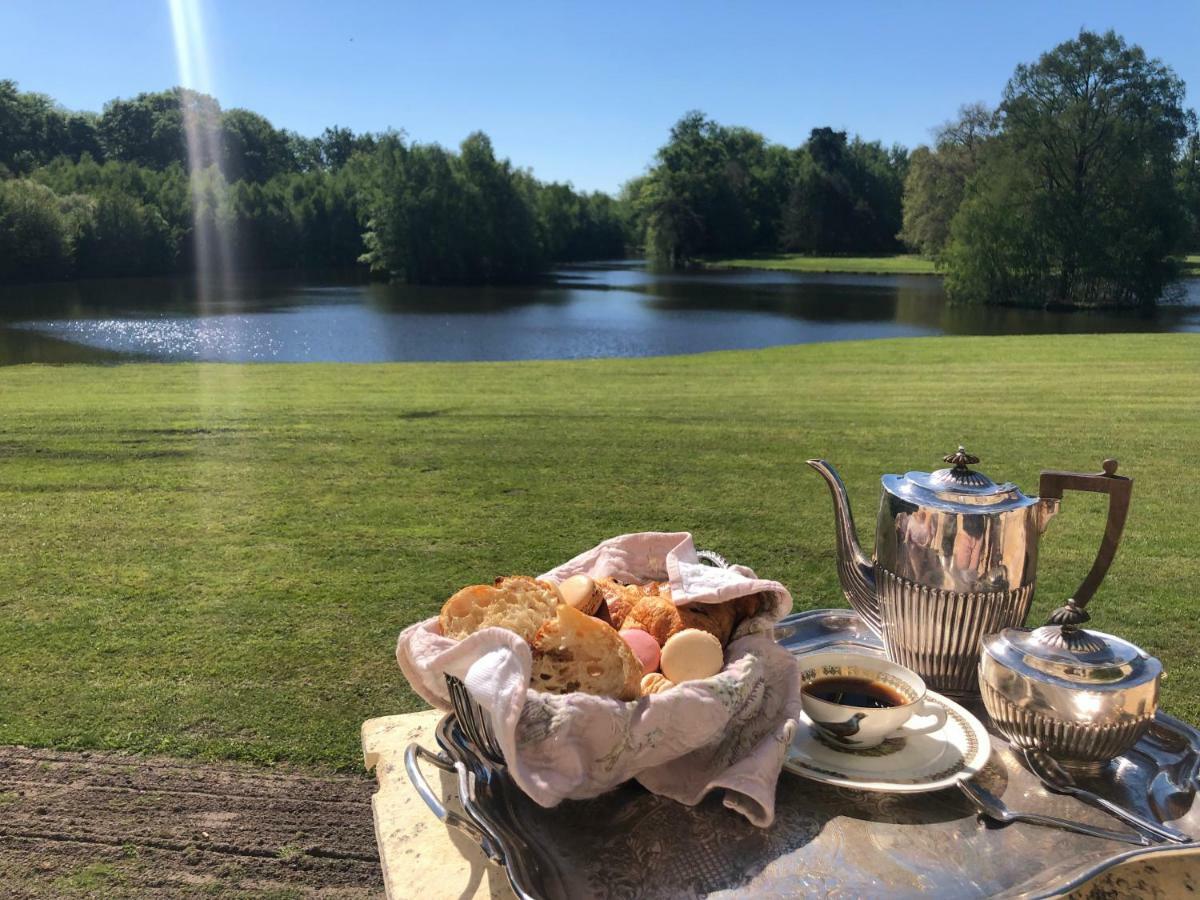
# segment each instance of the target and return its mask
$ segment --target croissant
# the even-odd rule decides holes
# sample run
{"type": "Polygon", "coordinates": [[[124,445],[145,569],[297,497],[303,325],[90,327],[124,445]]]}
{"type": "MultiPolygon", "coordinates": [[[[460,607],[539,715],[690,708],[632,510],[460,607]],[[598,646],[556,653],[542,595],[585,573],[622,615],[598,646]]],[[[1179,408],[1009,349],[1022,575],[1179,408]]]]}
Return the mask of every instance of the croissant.
{"type": "Polygon", "coordinates": [[[640,628],[650,633],[661,646],[675,634],[688,628],[694,628],[711,634],[724,646],[728,643],[739,614],[738,600],[715,604],[695,604],[680,607],[673,604],[668,590],[665,594],[646,596],[639,600],[625,616],[621,628],[640,628]]]}

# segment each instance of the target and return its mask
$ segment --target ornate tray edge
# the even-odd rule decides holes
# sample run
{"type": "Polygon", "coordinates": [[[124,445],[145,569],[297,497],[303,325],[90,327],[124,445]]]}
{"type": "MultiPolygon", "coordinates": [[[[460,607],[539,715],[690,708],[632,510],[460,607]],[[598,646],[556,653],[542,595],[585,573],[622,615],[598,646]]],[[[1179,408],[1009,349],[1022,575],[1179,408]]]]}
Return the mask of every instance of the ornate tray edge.
{"type": "Polygon", "coordinates": [[[1123,852],[1072,877],[1070,881],[1041,893],[1019,893],[1003,895],[1024,900],[1051,900],[1065,896],[1082,887],[1092,880],[1125,863],[1139,860],[1149,857],[1160,858],[1168,856],[1183,855],[1196,856],[1200,855],[1200,842],[1194,842],[1189,844],[1175,845],[1168,844],[1123,852]]]}
{"type": "MultiPolygon", "coordinates": [[[[1045,890],[1015,885],[1010,892],[1000,895],[1031,900],[1044,900],[1065,896],[1090,881],[1127,862],[1145,858],[1196,854],[1200,849],[1200,840],[1186,845],[1163,845],[1120,852],[1098,864],[1092,865],[1070,875],[1068,881],[1045,890]]],[[[789,646],[788,638],[802,630],[802,626],[834,618],[862,621],[852,609],[821,608],[794,613],[781,619],[776,626],[776,633],[784,632],[779,642],[784,646],[789,646]]],[[[1160,710],[1155,715],[1155,724],[1186,740],[1197,763],[1189,779],[1200,787],[1200,730],[1160,710]]],[[[828,643],[849,644],[882,653],[883,643],[864,626],[860,637],[850,641],[830,635],[828,643]]],[[[811,645],[813,649],[818,649],[825,644],[817,643],[811,645]]]]}
{"type": "MultiPolygon", "coordinates": [[[[1067,880],[1050,887],[1021,884],[995,896],[1024,900],[1050,900],[1066,896],[1090,881],[1123,864],[1147,858],[1180,855],[1200,855],[1200,842],[1184,845],[1163,845],[1121,852],[1101,862],[1070,873],[1067,880]]],[[[545,896],[531,878],[530,868],[538,868],[537,864],[530,861],[514,846],[507,827],[486,808],[470,798],[463,801],[462,806],[467,815],[494,840],[504,854],[503,864],[512,889],[520,900],[540,900],[545,896]]],[[[453,714],[448,714],[438,726],[438,742],[447,753],[462,760],[467,767],[471,778],[477,778],[477,770],[490,770],[489,765],[473,754],[466,758],[469,751],[450,736],[450,729],[455,727],[453,714]]],[[[547,857],[541,861],[552,868],[554,862],[547,857]]]]}
{"type": "MultiPolygon", "coordinates": [[[[504,854],[504,867],[513,891],[522,900],[537,900],[548,895],[538,892],[540,885],[531,884],[535,869],[544,868],[553,872],[554,863],[548,854],[538,854],[541,862],[528,860],[516,845],[509,827],[477,800],[473,791],[462,799],[462,807],[469,817],[495,841],[504,854]]],[[[1200,853],[1200,841],[1182,845],[1163,845],[1120,852],[1104,860],[1068,874],[1067,880],[1051,886],[1019,884],[995,896],[1026,900],[1046,900],[1065,896],[1095,878],[1127,862],[1154,857],[1200,853]]],[[[775,627],[779,642],[786,647],[801,643],[816,650],[824,645],[818,636],[813,642],[788,639],[803,632],[803,626],[814,626],[814,630],[821,629],[820,622],[836,618],[844,625],[854,627],[856,620],[862,631],[849,641],[830,632],[829,643],[848,644],[882,653],[882,643],[863,626],[856,613],[849,609],[823,608],[794,613],[780,620],[775,627]]],[[[502,768],[486,761],[469,746],[469,738],[459,742],[450,735],[456,719],[452,712],[440,722],[437,729],[437,739],[444,752],[464,763],[471,779],[503,777],[502,768]]],[[[1190,774],[1193,781],[1200,785],[1200,731],[1160,710],[1155,717],[1156,725],[1185,739],[1197,761],[1197,769],[1190,774]]],[[[528,846],[530,842],[516,837],[528,846]]],[[[556,872],[551,878],[559,881],[556,872]]]]}

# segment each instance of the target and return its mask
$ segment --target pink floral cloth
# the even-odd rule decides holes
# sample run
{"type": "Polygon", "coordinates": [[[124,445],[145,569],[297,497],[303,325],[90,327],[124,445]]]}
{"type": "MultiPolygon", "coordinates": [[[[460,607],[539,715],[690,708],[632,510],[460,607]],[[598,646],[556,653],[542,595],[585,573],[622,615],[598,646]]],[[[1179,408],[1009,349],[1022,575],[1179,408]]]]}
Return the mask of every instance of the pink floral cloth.
{"type": "Polygon", "coordinates": [[[715,568],[699,561],[690,534],[649,532],[625,535],[607,540],[540,577],[557,582],[578,573],[633,582],[668,579],[675,603],[715,603],[762,592],[773,601],[739,626],[726,650],[725,669],[711,678],[681,683],[670,691],[627,702],[579,693],[556,695],[530,689],[531,653],[523,638],[502,628],[487,628],[459,642],[441,635],[436,616],[409,627],[398,637],[397,658],[402,671],[416,692],[436,707],[451,709],[444,674],[460,677],[476,702],[488,713],[511,776],[521,789],[542,806],[596,796],[632,778],[654,792],[693,806],[712,790],[725,789],[725,804],[764,828],[773,821],[776,783],[799,716],[799,686],[793,658],[772,639],[773,624],[791,610],[792,598],[783,584],[758,578],[746,567],[715,568]]]}

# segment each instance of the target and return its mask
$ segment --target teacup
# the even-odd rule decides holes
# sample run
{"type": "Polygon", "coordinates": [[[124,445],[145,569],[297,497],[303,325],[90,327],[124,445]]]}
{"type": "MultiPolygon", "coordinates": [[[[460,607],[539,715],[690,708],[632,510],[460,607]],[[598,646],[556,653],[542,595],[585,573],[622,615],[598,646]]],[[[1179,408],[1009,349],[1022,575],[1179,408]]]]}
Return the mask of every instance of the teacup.
{"type": "Polygon", "coordinates": [[[919,675],[906,667],[877,656],[843,651],[825,651],[800,656],[797,661],[800,673],[802,707],[823,739],[838,749],[863,750],[875,747],[888,738],[927,734],[940,730],[945,724],[947,715],[944,707],[926,700],[926,685],[919,675]],[[929,723],[911,727],[905,726],[913,716],[933,718],[929,723]]]}

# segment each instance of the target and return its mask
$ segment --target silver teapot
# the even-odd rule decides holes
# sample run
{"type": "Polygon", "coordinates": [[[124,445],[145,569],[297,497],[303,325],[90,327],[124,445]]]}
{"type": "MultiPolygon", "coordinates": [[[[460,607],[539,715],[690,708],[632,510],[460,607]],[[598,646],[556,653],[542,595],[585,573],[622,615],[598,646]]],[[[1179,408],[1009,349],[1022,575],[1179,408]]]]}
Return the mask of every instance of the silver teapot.
{"type": "Polygon", "coordinates": [[[889,658],[918,672],[933,690],[960,695],[977,693],[981,638],[1024,623],[1034,595],[1039,537],[1058,510],[1065,489],[1108,493],[1110,500],[1105,534],[1092,569],[1074,596],[1082,606],[1098,588],[1115,554],[1128,510],[1132,481],[1116,474],[1117,460],[1105,460],[1101,474],[1043,471],[1037,497],[1026,496],[1011,481],[999,484],[969,467],[980,461],[961,447],[943,459],[951,466],[935,471],[883,475],[874,556],[868,559],[858,542],[845,487],[835,469],[823,459],[807,460],[827,481],[834,502],[839,576],[847,601],[884,643],[889,658]]]}

